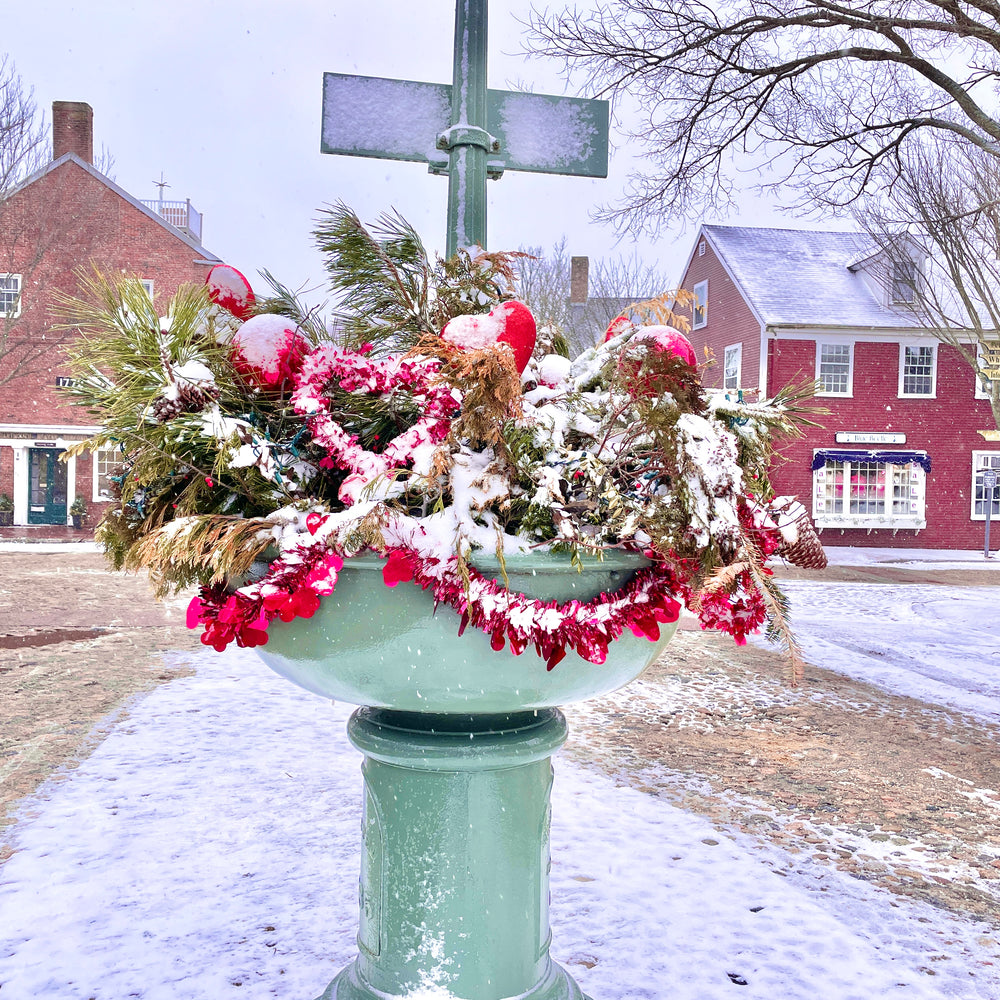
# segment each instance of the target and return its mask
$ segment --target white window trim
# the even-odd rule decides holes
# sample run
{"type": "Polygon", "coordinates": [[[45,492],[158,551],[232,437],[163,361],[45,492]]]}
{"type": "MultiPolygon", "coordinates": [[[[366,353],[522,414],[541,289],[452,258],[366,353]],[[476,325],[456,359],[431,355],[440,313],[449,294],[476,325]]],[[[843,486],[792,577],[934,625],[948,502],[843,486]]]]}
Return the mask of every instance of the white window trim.
{"type": "Polygon", "coordinates": [[[140,278],[140,283],[152,301],[154,294],[154,283],[153,279],[140,278]]]}
{"type": "Polygon", "coordinates": [[[915,342],[900,342],[898,373],[898,398],[927,399],[936,398],[937,378],[937,368],[938,356],[937,343],[915,342]],[[931,393],[904,393],[903,389],[904,383],[904,363],[907,348],[930,348],[932,353],[931,370],[931,393]]]}
{"type": "Polygon", "coordinates": [[[105,503],[113,501],[113,497],[100,494],[99,455],[105,451],[116,451],[113,447],[97,449],[91,453],[92,471],[92,501],[96,503],[105,503]]]}
{"type": "MultiPolygon", "coordinates": [[[[812,506],[813,521],[817,529],[876,529],[907,530],[922,529],[926,527],[926,474],[921,466],[914,462],[909,467],[911,484],[917,488],[917,495],[910,500],[916,502],[916,509],[904,515],[893,515],[891,511],[892,497],[887,495],[885,501],[889,512],[881,514],[862,514],[827,512],[825,508],[825,496],[823,488],[825,484],[825,467],[813,471],[812,506]]],[[[850,491],[850,462],[845,472],[845,490],[850,491]]],[[[888,469],[905,468],[885,463],[888,469]]],[[[844,503],[849,505],[849,493],[844,499],[844,503]]]]}
{"type": "Polygon", "coordinates": [[[855,345],[853,341],[824,339],[816,341],[815,368],[815,378],[817,383],[821,383],[821,366],[822,348],[826,346],[847,347],[849,352],[847,390],[846,392],[837,392],[820,389],[816,392],[816,396],[839,398],[853,398],[853,378],[855,366],[854,360],[855,356],[855,345]]]}
{"type": "Polygon", "coordinates": [[[974,376],[974,398],[979,399],[990,399],[990,395],[983,387],[981,379],[978,370],[981,362],[983,351],[981,342],[977,341],[976,345],[976,354],[977,370],[974,376]]]}
{"type": "Polygon", "coordinates": [[[738,389],[742,387],[742,342],[728,345],[724,348],[723,357],[723,388],[727,390],[734,389],[738,389]],[[728,370],[729,366],[728,361],[730,352],[735,352],[736,356],[736,380],[734,385],[728,385],[728,370]]]}
{"type": "MultiPolygon", "coordinates": [[[[1000,451],[981,451],[972,451],[970,501],[970,520],[974,521],[985,522],[986,518],[985,512],[976,514],[976,473],[986,468],[988,460],[993,459],[991,466],[997,470],[1000,480],[1000,451]]],[[[990,520],[998,520],[995,516],[990,520]]]]}
{"type": "Polygon", "coordinates": [[[692,329],[701,329],[707,326],[708,320],[708,280],[706,279],[694,284],[693,289],[695,300],[692,304],[692,329]],[[700,301],[702,305],[702,309],[700,321],[699,320],[697,307],[700,301]]]}
{"type": "Polygon", "coordinates": [[[13,278],[17,280],[18,289],[17,292],[17,299],[14,310],[11,312],[0,310],[0,317],[13,319],[20,316],[23,297],[23,279],[21,274],[10,272],[0,273],[0,278],[8,279],[13,278]]]}

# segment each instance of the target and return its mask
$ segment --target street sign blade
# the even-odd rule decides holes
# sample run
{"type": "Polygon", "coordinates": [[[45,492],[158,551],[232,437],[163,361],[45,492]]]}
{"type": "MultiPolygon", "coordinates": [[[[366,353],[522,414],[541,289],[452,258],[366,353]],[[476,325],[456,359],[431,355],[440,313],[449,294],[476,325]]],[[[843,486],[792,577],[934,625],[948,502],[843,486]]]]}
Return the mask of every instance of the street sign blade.
{"type": "Polygon", "coordinates": [[[506,91],[489,90],[487,94],[487,125],[489,132],[500,140],[499,158],[504,161],[505,169],[593,177],[608,177],[609,106],[607,101],[506,91]]]}
{"type": "Polygon", "coordinates": [[[327,153],[427,162],[435,155],[437,135],[449,127],[451,111],[451,87],[447,85],[345,74],[324,73],[321,151],[327,153]]]}
{"type": "MultiPolygon", "coordinates": [[[[323,92],[321,152],[431,163],[446,161],[447,154],[437,149],[437,137],[451,127],[451,85],[325,72],[323,92]]],[[[608,171],[609,106],[607,101],[497,90],[487,91],[487,130],[500,141],[500,152],[491,156],[503,162],[505,170],[606,178],[608,171]]]]}

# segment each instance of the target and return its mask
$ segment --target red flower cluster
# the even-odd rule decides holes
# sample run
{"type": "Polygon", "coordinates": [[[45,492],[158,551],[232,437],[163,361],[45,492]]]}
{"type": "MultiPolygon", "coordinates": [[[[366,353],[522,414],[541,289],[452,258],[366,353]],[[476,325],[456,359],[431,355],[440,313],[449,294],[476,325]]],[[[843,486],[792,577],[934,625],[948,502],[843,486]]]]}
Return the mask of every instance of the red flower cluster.
{"type": "Polygon", "coordinates": [[[270,567],[266,581],[230,592],[223,586],[201,588],[199,596],[192,599],[187,610],[186,624],[190,628],[204,627],[201,642],[221,652],[233,640],[241,647],[250,648],[265,644],[268,638],[267,627],[276,616],[287,623],[297,617],[311,618],[319,608],[320,597],[333,592],[343,560],[335,554],[324,551],[316,553],[311,549],[299,549],[300,561],[290,565],[279,560],[270,567]]]}

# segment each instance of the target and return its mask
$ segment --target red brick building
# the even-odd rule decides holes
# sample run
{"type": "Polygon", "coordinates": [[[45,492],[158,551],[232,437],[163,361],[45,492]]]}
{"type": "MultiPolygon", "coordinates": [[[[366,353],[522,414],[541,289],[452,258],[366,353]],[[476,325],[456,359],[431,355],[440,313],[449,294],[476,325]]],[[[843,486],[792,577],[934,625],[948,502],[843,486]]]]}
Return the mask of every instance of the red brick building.
{"type": "Polygon", "coordinates": [[[0,493],[12,498],[15,525],[70,524],[69,506],[77,496],[86,504],[90,525],[100,518],[102,503],[108,499],[108,475],[116,466],[116,456],[109,451],[58,461],[63,450],[97,431],[85,410],[72,405],[57,387],[69,377],[63,358],[63,347],[71,332],[59,331],[55,294],[77,294],[76,269],[91,266],[133,274],[143,281],[162,313],[180,283],[202,282],[218,258],[200,245],[201,218],[187,203],[138,201],[93,166],[93,112],[87,104],[56,101],[53,106],[53,161],[18,185],[0,203],[0,493]]]}
{"type": "Polygon", "coordinates": [[[706,345],[718,361],[705,374],[706,385],[773,395],[781,387],[816,380],[823,386],[814,402],[830,411],[802,438],[784,445],[771,477],[779,494],[795,494],[805,502],[826,545],[976,549],[983,545],[987,501],[992,503],[992,547],[1000,545],[1000,487],[986,500],[983,477],[987,469],[1000,470],[1000,441],[989,403],[970,366],[957,351],[920,329],[906,305],[913,297],[913,274],[888,273],[858,234],[705,226],[696,239],[680,285],[695,294],[691,339],[700,358],[706,345]]]}

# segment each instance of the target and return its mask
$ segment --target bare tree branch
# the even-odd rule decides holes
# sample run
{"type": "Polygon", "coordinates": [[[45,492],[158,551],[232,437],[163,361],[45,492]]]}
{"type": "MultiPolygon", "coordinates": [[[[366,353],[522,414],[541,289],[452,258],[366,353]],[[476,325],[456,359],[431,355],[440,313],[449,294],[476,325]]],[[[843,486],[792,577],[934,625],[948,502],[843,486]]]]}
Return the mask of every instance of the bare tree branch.
{"type": "MultiPolygon", "coordinates": [[[[29,289],[57,286],[67,276],[53,272],[49,255],[58,247],[69,256],[76,247],[81,262],[86,262],[94,230],[99,228],[101,200],[96,188],[76,185],[47,185],[43,196],[33,200],[22,196],[27,190],[19,186],[49,162],[51,149],[49,128],[34,99],[33,90],[26,88],[8,56],[0,56],[0,278],[4,279],[6,293],[0,304],[0,388],[15,379],[47,372],[53,363],[53,348],[72,338],[71,331],[53,329],[51,319],[31,300],[29,289]],[[11,299],[12,279],[19,281],[18,300],[11,299]]],[[[107,174],[113,164],[113,157],[102,149],[98,169],[107,174]]],[[[46,177],[36,183],[46,185],[46,177]]]]}
{"type": "Polygon", "coordinates": [[[541,247],[520,247],[531,256],[518,261],[518,294],[532,311],[540,328],[548,326],[565,337],[573,349],[579,351],[591,346],[603,335],[609,325],[629,304],[653,298],[669,291],[668,276],[654,265],[647,264],[636,254],[600,259],[589,262],[588,297],[584,308],[578,314],[570,304],[572,256],[568,253],[566,237],[562,237],[547,254],[541,247]]]}
{"type": "Polygon", "coordinates": [[[48,134],[45,123],[36,106],[32,89],[25,89],[13,63],[7,55],[0,55],[0,199],[23,179],[44,164],[46,155],[48,134]]]}
{"type": "Polygon", "coordinates": [[[649,168],[632,176],[624,201],[603,209],[601,217],[623,231],[643,227],[655,233],[664,223],[733,200],[731,164],[740,158],[770,165],[775,177],[762,187],[792,186],[800,210],[837,209],[851,204],[878,182],[891,182],[908,147],[926,133],[954,135],[994,155],[1000,147],[1000,123],[994,93],[1000,77],[1000,6],[992,0],[865,0],[844,4],[829,0],[725,0],[712,4],[690,0],[604,0],[588,11],[533,12],[528,22],[531,51],[562,60],[568,78],[581,74],[586,88],[620,103],[628,97],[641,108],[639,122],[627,134],[647,152],[649,168]]]}
{"type": "Polygon", "coordinates": [[[888,286],[907,272],[913,276],[907,302],[896,302],[895,308],[908,308],[924,329],[959,351],[972,369],[991,404],[995,425],[1000,429],[1000,380],[990,380],[981,375],[979,349],[1000,340],[1000,165],[995,156],[974,145],[929,136],[907,149],[894,176],[891,198],[872,198],[855,214],[872,240],[876,266],[888,286]]]}

